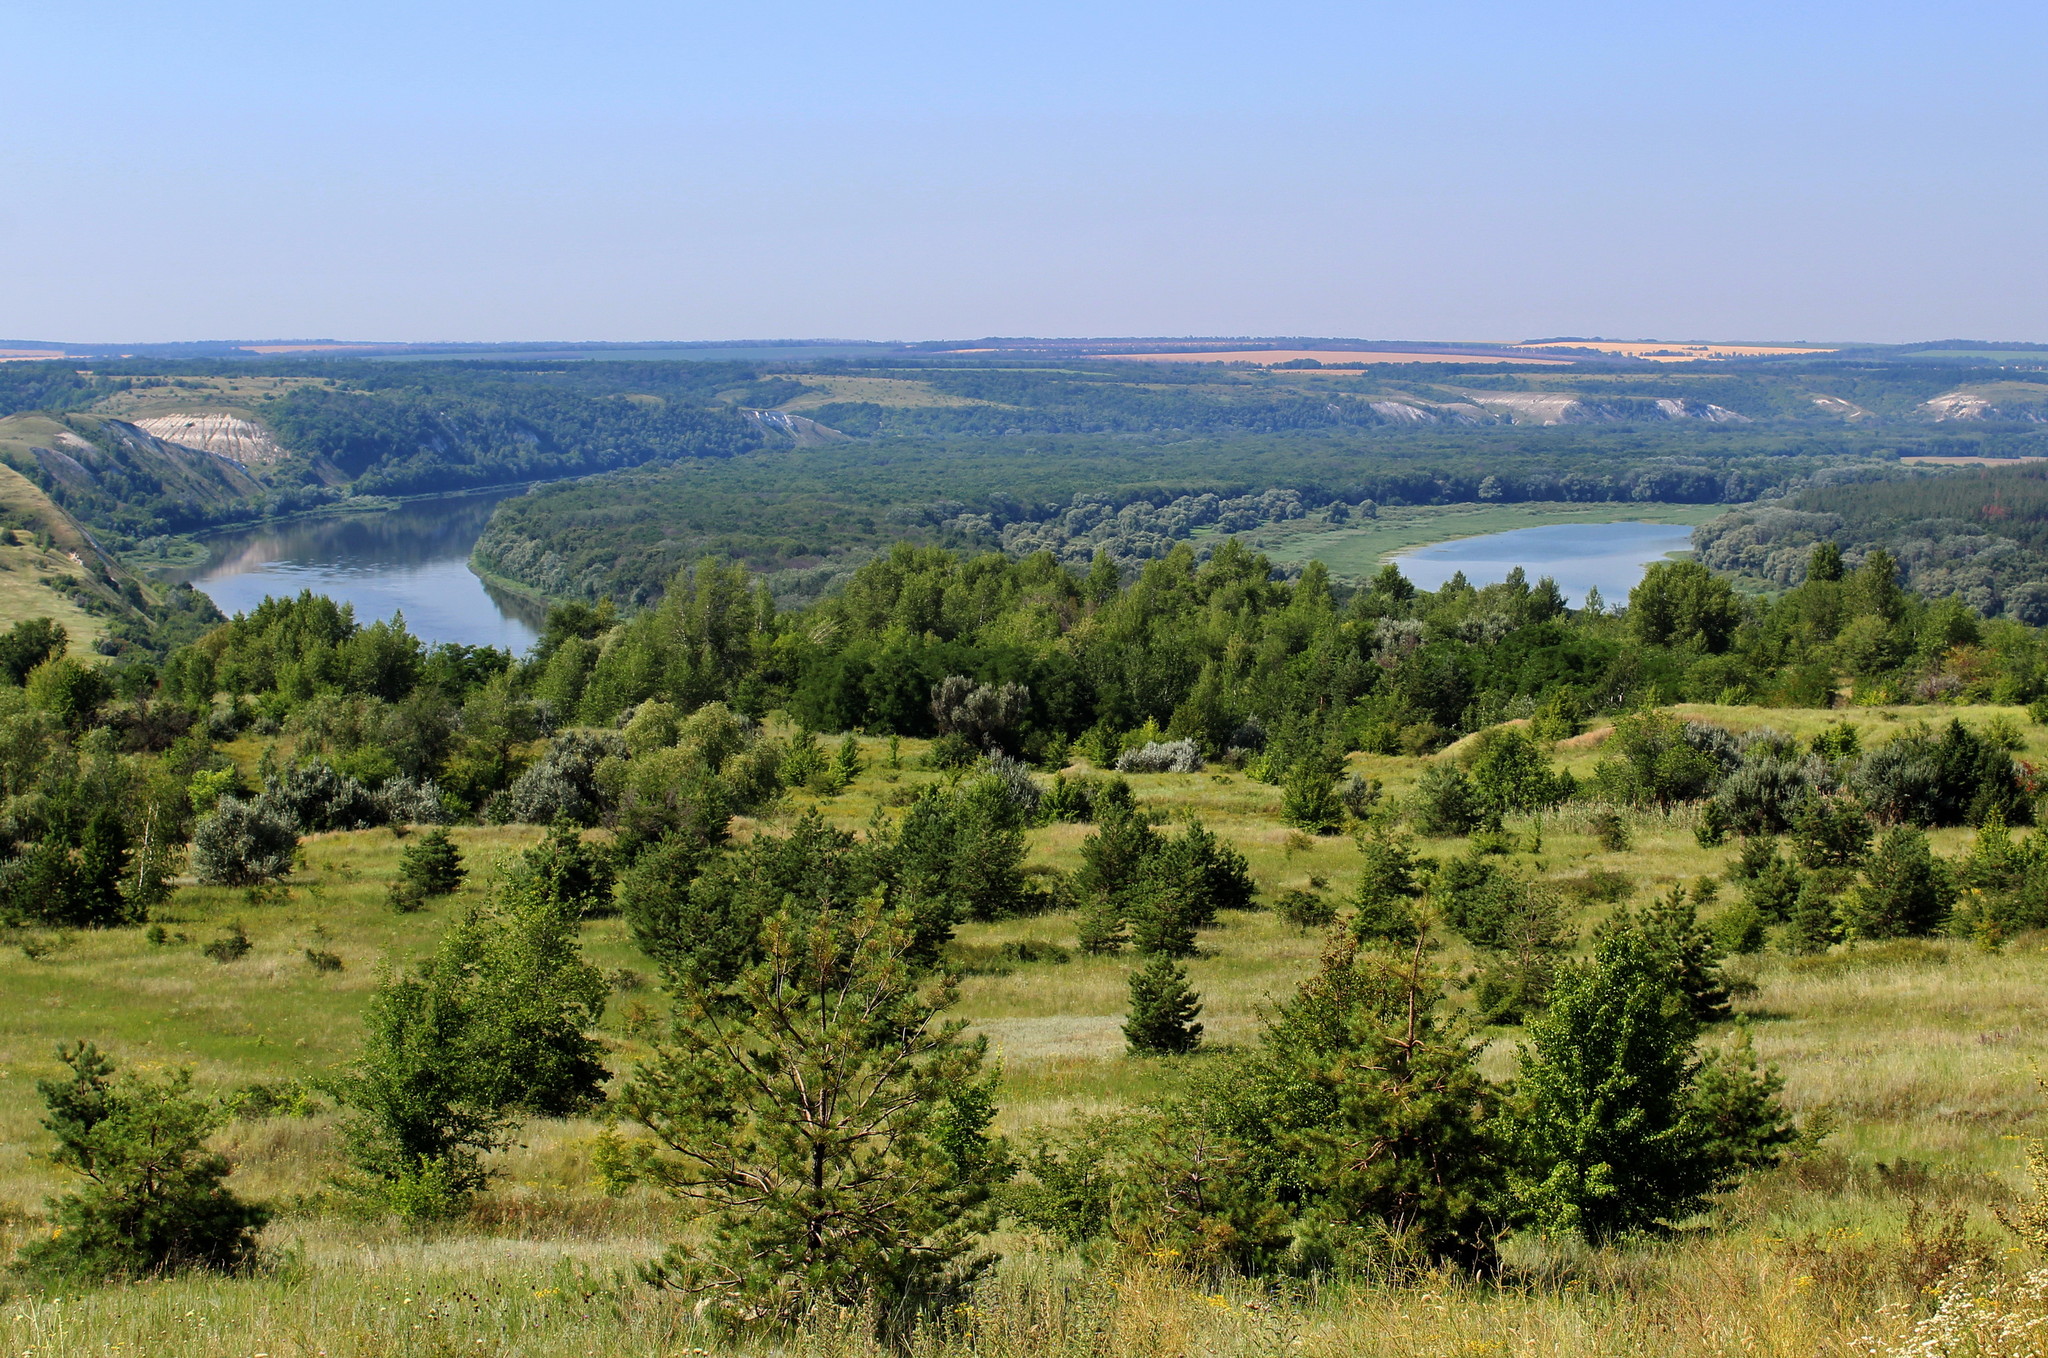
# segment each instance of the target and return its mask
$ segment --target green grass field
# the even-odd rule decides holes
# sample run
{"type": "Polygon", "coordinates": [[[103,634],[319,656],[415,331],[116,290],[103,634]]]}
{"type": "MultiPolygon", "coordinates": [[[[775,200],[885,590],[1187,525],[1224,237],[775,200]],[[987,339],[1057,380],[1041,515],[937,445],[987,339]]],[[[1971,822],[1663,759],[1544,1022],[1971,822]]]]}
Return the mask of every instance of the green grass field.
{"type": "MultiPolygon", "coordinates": [[[[1159,1264],[1091,1265],[1018,1235],[998,1241],[1008,1258],[956,1346],[1014,1354],[1842,1354],[1859,1335],[1895,1332],[1923,1297],[1929,1243],[1901,1237],[1910,1205],[1964,1214],[1964,1231],[1995,1257],[2008,1248],[1988,1212],[2017,1188],[2018,1136],[2042,1125],[2033,1069],[2048,1053],[2048,938],[2032,935],[1993,953],[1956,940],[1841,948],[1815,959],[1770,952],[1730,962],[1759,1053],[1784,1067],[1787,1101],[1806,1118],[1825,1111],[1838,1128],[1816,1156],[1746,1185],[1711,1222],[1671,1240],[1596,1250],[1518,1241],[1500,1285],[1442,1276],[1404,1287],[1351,1285],[1272,1296],[1249,1284],[1207,1285],[1159,1264]]],[[[0,1340],[24,1358],[500,1354],[684,1354],[711,1342],[680,1303],[630,1278],[678,1228],[668,1204],[640,1189],[607,1199],[589,1173],[596,1120],[535,1121],[500,1159],[501,1179],[465,1222],[412,1229],[343,1212],[326,1185],[337,1166],[332,1113],[231,1123],[220,1142],[237,1161],[236,1186],[281,1208],[265,1239],[273,1264],[254,1279],[185,1278],[63,1298],[19,1296],[0,1309],[0,1340]]],[[[428,951],[464,898],[397,916],[382,903],[403,839],[381,830],[314,837],[281,900],[186,885],[160,915],[169,939],[152,945],[141,929],[14,937],[0,968],[0,1252],[38,1230],[39,1201],[61,1185],[43,1161],[34,1081],[52,1074],[57,1042],[90,1037],[128,1065],[190,1064],[211,1090],[315,1076],[349,1059],[378,970],[428,951]],[[232,922],[244,925],[255,947],[241,961],[214,963],[199,948],[232,922]],[[341,971],[316,971],[306,950],[337,953],[341,971]]],[[[1116,1107],[1170,1088],[1183,1063],[1127,1056],[1120,1033],[1128,960],[1075,958],[966,976],[958,1013],[990,1037],[1004,1068],[1004,1131],[1116,1107]]],[[[1321,879],[1335,895],[1351,890],[1359,852],[1345,836],[1308,839],[1278,822],[1279,792],[1238,772],[1133,776],[1141,801],[1175,819],[1198,817],[1245,851],[1263,894],[1321,879]]],[[[1287,992],[1313,966],[1320,942],[1262,910],[1227,917],[1190,967],[1212,1044],[1249,1042],[1263,1002],[1287,992]]],[[[1514,858],[1526,870],[1564,881],[1597,867],[1627,875],[1635,899],[1725,868],[1733,850],[1699,848],[1686,815],[1634,814],[1630,849],[1604,853],[1586,831],[1586,812],[1567,810],[1513,827],[1541,838],[1514,858]]],[[[665,1004],[619,920],[587,925],[586,953],[616,979],[602,1037],[615,1070],[630,1067],[657,1034],[665,1004]]],[[[904,741],[904,768],[887,769],[884,742],[864,741],[868,771],[839,797],[794,794],[740,835],[770,831],[812,806],[851,829],[931,774],[914,769],[919,742],[904,741]]],[[[474,870],[466,899],[488,890],[498,864],[540,837],[536,829],[460,827],[453,832],[474,870]]],[[[970,962],[1011,938],[1073,943],[1075,919],[1056,915],[962,928],[958,951],[970,962]]],[[[1998,709],[1898,708],[1848,712],[1870,742],[1924,720],[1982,720],[1998,709]]],[[[1688,717],[1807,733],[1846,714],[1683,707],[1688,717]]],[[[1071,870],[1087,827],[1062,825],[1032,831],[1033,864],[1071,870]]],[[[1354,755],[1353,766],[1403,795],[1427,761],[1354,755]]],[[[790,1353],[862,1352],[865,1342],[824,1322],[790,1353]]],[[[1509,1074],[1517,1031],[1489,1031],[1488,1072],[1509,1074]]],[[[1584,776],[1600,756],[1595,740],[1559,753],[1561,764],[1584,776]]],[[[2048,758],[2048,731],[2029,727],[2027,759],[2048,758]]],[[[1464,852],[1462,840],[1423,840],[1432,857],[1464,852]]],[[[1969,832],[1942,831],[1938,850],[1963,852],[1969,832]]],[[[1462,972],[1472,959],[1454,942],[1443,959],[1462,972]]],[[[1593,907],[1578,922],[1582,932],[1611,907],[1593,907]]]]}
{"type": "Polygon", "coordinates": [[[1337,578],[1364,579],[1376,573],[1387,557],[1408,549],[1444,541],[1557,523],[1593,524],[1636,521],[1695,526],[1727,512],[1728,506],[1650,503],[1584,504],[1561,502],[1532,502],[1515,504],[1396,507],[1381,508],[1377,518],[1333,526],[1319,516],[1265,526],[1248,534],[1252,545],[1279,564],[1289,565],[1321,560],[1337,578]]]}

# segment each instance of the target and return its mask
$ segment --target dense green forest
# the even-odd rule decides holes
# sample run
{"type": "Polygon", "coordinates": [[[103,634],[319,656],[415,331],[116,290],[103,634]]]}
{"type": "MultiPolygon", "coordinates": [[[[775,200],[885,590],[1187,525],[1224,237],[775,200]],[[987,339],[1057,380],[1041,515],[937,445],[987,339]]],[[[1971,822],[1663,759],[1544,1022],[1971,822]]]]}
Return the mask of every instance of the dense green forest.
{"type": "MultiPolygon", "coordinates": [[[[1768,605],[1743,599],[1700,565],[1655,565],[1620,613],[1568,609],[1549,580],[1417,591],[1390,566],[1364,588],[1341,590],[1313,563],[1295,582],[1275,580],[1269,561],[1231,541],[1201,564],[1183,543],[1124,583],[1107,555],[1077,573],[1043,552],[1024,559],[901,545],[853,573],[839,593],[808,610],[783,613],[745,567],[708,560],[676,578],[657,606],[622,620],[609,607],[559,606],[530,657],[450,644],[428,649],[394,623],[358,624],[345,607],[315,596],[270,601],[155,662],[135,659],[103,671],[65,657],[61,627],[12,669],[28,695],[9,844],[66,844],[95,804],[36,781],[82,777],[67,749],[89,735],[104,758],[193,772],[210,765],[209,743],[246,732],[289,736],[300,757],[328,768],[326,791],[375,823],[378,797],[395,797],[425,817],[598,821],[615,813],[622,786],[600,766],[624,755],[607,737],[564,735],[536,763],[532,743],[554,731],[612,730],[652,702],[686,715],[715,702],[750,722],[784,711],[805,731],[932,737],[954,731],[965,762],[992,747],[1053,768],[1079,750],[1104,767],[1144,744],[1187,740],[1198,757],[1256,761],[1277,783],[1342,751],[1427,754],[1464,735],[1523,717],[1567,734],[1592,714],[1684,700],[1828,707],[1846,684],[1863,703],[1934,699],[2028,703],[2048,693],[2041,634],[2012,622],[1983,622],[1957,601],[1927,602],[1902,589],[1882,551],[1848,572],[1824,545],[1817,575],[1768,605]],[[965,710],[992,704],[977,718],[951,717],[935,695],[957,680],[965,710]]],[[[41,910],[33,893],[16,897],[16,910],[41,910]]],[[[740,805],[765,794],[730,792],[740,805]]]]}
{"type": "Polygon", "coordinates": [[[476,550],[480,567],[553,597],[612,598],[635,606],[653,601],[674,571],[705,554],[720,555],[769,575],[779,597],[816,599],[850,570],[897,539],[1025,552],[1046,548],[1077,565],[1104,549],[1126,566],[1157,557],[1200,528],[1236,531],[1291,517],[1371,514],[1376,506],[1533,501],[1738,503],[1832,470],[1878,469],[1853,437],[1729,433],[1704,450],[1697,439],[1659,430],[1507,429],[1481,431],[1403,430],[1373,436],[1305,434],[1110,442],[1088,436],[914,439],[828,444],[792,454],[765,452],[719,463],[647,470],[544,488],[502,504],[476,550]]]}
{"type": "Polygon", "coordinates": [[[1737,511],[1703,527],[1695,537],[1700,559],[1710,566],[1767,587],[1780,588],[1801,582],[1812,547],[1821,540],[1837,542],[1852,560],[1879,547],[1899,561],[1911,586],[1931,596],[1961,598],[1986,616],[2010,616],[2032,624],[2048,623],[2048,470],[2032,463],[2005,467],[1955,469],[1875,482],[1816,486],[1764,505],[1737,511]]]}

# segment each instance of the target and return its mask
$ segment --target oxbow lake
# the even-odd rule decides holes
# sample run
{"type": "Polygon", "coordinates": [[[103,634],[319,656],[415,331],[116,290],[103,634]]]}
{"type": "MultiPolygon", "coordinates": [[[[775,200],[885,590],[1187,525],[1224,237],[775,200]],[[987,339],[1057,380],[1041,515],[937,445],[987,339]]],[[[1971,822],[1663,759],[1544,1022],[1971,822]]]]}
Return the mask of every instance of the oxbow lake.
{"type": "Polygon", "coordinates": [[[352,604],[359,623],[383,620],[402,612],[408,629],[431,645],[445,642],[496,646],[522,654],[536,638],[544,610],[529,601],[488,586],[468,569],[468,556],[497,502],[518,491],[413,501],[389,511],[359,515],[311,518],[216,535],[204,540],[211,554],[206,565],[171,573],[170,579],[189,581],[228,615],[252,610],[267,596],[294,596],[304,589],[352,604]]]}
{"type": "Polygon", "coordinates": [[[1554,578],[1573,607],[1581,604],[1588,589],[1597,588],[1605,602],[1618,605],[1641,578],[1646,566],[1690,547],[1691,527],[1641,522],[1545,525],[1442,542],[1400,553],[1391,558],[1411,581],[1423,589],[1437,589],[1460,570],[1475,587],[1502,581],[1519,565],[1532,585],[1545,575],[1554,578]]]}

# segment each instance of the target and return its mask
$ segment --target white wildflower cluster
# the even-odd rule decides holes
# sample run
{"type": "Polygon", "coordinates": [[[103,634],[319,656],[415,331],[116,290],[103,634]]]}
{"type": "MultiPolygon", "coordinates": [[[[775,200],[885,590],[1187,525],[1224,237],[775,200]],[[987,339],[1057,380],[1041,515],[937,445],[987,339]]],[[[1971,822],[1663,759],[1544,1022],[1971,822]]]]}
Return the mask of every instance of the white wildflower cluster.
{"type": "Polygon", "coordinates": [[[2043,1358],[2048,1355],[2048,1269],[2039,1269],[2015,1278],[1984,1279],[1974,1276],[1955,1277],[1944,1283],[1936,1311],[1913,1324],[1903,1337],[1890,1343],[1868,1338],[1856,1347],[1873,1358],[2043,1358]]]}

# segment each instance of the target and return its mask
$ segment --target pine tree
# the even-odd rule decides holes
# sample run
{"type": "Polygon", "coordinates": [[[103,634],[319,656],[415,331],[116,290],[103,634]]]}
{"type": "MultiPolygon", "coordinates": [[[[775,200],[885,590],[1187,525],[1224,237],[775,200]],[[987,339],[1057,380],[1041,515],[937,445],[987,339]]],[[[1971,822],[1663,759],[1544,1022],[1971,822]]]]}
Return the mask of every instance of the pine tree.
{"type": "Polygon", "coordinates": [[[1359,833],[1359,846],[1364,860],[1353,900],[1352,931],[1361,942],[1408,943],[1417,937],[1421,927],[1412,901],[1422,892],[1417,876],[1418,864],[1409,838],[1380,828],[1359,833]]]}
{"type": "Polygon", "coordinates": [[[1201,1045],[1202,1025],[1196,1021],[1202,1007],[1198,996],[1190,988],[1185,968],[1170,955],[1159,951],[1142,967],[1132,972],[1129,979],[1129,1013],[1122,1029],[1133,1054],[1186,1054],[1201,1045]]]}
{"type": "Polygon", "coordinates": [[[1252,907],[1255,889],[1245,856],[1197,821],[1190,821],[1178,836],[1166,840],[1155,861],[1147,866],[1159,876],[1173,881],[1188,899],[1188,913],[1196,928],[1212,928],[1222,910],[1243,910],[1252,907]]]}
{"type": "Polygon", "coordinates": [[[1767,858],[1755,866],[1745,889],[1744,902],[1766,921],[1783,922],[1790,919],[1799,896],[1802,881],[1798,868],[1773,850],[1767,858]]]}
{"type": "Polygon", "coordinates": [[[24,1271],[58,1280],[93,1281],[141,1278],[185,1268],[235,1269],[246,1264],[255,1252],[255,1237],[271,1215],[266,1207],[241,1201],[223,1185],[232,1167],[225,1157],[206,1149],[205,1140],[227,1120],[227,1109],[192,1095],[189,1070],[153,1078],[116,1077],[111,1062],[87,1042],[58,1052],[70,1075],[37,1083],[49,1112],[42,1125],[58,1140],[50,1161],[86,1180],[85,1187],[52,1203],[55,1232],[24,1247],[19,1262],[24,1271]]]}
{"type": "Polygon", "coordinates": [[[900,897],[920,913],[944,919],[949,936],[952,923],[964,919],[986,921],[1011,917],[1025,910],[1030,897],[1023,871],[1027,851],[1024,814],[996,777],[982,775],[950,789],[928,786],[907,810],[888,849],[889,871],[900,897]]]}
{"type": "Polygon", "coordinates": [[[1711,1053],[1700,1069],[1693,1102],[1706,1137],[1706,1154],[1727,1179],[1774,1167],[1801,1134],[1779,1100],[1785,1081],[1775,1067],[1763,1065],[1757,1059],[1749,1029],[1743,1024],[1732,1046],[1711,1053]]]}
{"type": "Polygon", "coordinates": [[[1193,900],[1182,882],[1156,872],[1149,873],[1126,891],[1123,898],[1132,944],[1141,953],[1177,958],[1193,956],[1196,950],[1196,927],[1193,900]]]}
{"type": "Polygon", "coordinates": [[[130,858],[130,839],[118,805],[103,804],[95,808],[78,840],[79,916],[74,922],[88,925],[109,926],[136,922],[140,916],[124,897],[122,890],[130,858]]]}
{"type": "Polygon", "coordinates": [[[1497,1098],[1476,1064],[1484,1048],[1444,1007],[1443,978],[1431,966],[1426,938],[1403,953],[1360,951],[1352,965],[1368,971],[1371,1000],[1329,1065],[1335,1094],[1333,1115],[1295,1134],[1315,1186],[1305,1234],[1341,1254],[1355,1248],[1365,1262],[1386,1258],[1417,1263],[1448,1259],[1473,1267],[1491,1261],[1500,1231],[1494,1218],[1501,1185],[1501,1149],[1493,1123],[1497,1098]]]}
{"type": "MultiPolygon", "coordinates": [[[[1082,861],[1075,880],[1076,889],[1084,899],[1116,897],[1139,879],[1146,863],[1164,847],[1161,839],[1127,795],[1121,798],[1108,795],[1099,797],[1096,812],[1097,828],[1082,843],[1080,851],[1082,861]]],[[[1113,782],[1108,788],[1128,785],[1113,782]]]]}
{"type": "Polygon", "coordinates": [[[1131,895],[1165,845],[1137,807],[1126,784],[1118,780],[1105,785],[1097,800],[1097,828],[1081,844],[1082,863],[1074,881],[1081,903],[1078,944],[1085,953],[1117,952],[1127,940],[1127,925],[1133,914],[1131,895]]]}
{"type": "Polygon", "coordinates": [[[1802,880],[1790,911],[1788,926],[1783,941],[1784,950],[1797,956],[1823,953],[1840,938],[1837,903],[1826,876],[1816,872],[1802,880]]]}
{"type": "Polygon", "coordinates": [[[1342,762],[1325,755],[1313,754],[1301,759],[1290,769],[1283,782],[1282,818],[1285,823],[1313,834],[1333,833],[1342,825],[1345,813],[1342,800],[1337,790],[1337,777],[1342,762]]]}
{"type": "Polygon", "coordinates": [[[1862,939],[1883,939],[1931,934],[1942,924],[1954,901],[1954,885],[1947,866],[1933,856],[1925,833],[1908,825],[1888,829],[1872,848],[1864,865],[1864,880],[1846,899],[1840,914],[1849,935],[1862,939]]]}
{"type": "Polygon", "coordinates": [[[1474,991],[1481,1019],[1498,1024],[1521,1023],[1544,1008],[1561,958],[1572,942],[1563,904],[1556,891],[1542,884],[1524,883],[1513,893],[1513,903],[1496,930],[1496,942],[1482,968],[1474,991]]]}
{"type": "Polygon", "coordinates": [[[399,874],[402,881],[414,888],[420,899],[450,894],[460,889],[467,875],[459,849],[454,845],[445,829],[436,827],[400,853],[399,874]]]}
{"type": "Polygon", "coordinates": [[[1523,1211],[1544,1230],[1579,1232],[1592,1241],[1675,1221],[1701,1209],[1722,1179],[1706,1152],[1709,1139],[1692,1106],[1699,1065],[1692,1051],[1698,1027],[1685,998],[1669,981],[1670,958],[1639,930],[1626,928],[1603,939],[1591,961],[1561,969],[1546,1012],[1529,1023],[1529,1040],[1518,1052],[1517,1105],[1510,1128],[1518,1149],[1513,1185],[1523,1211]]]}
{"type": "Polygon", "coordinates": [[[1410,818],[1416,829],[1426,836],[1441,837],[1467,834],[1486,823],[1486,817],[1470,778],[1452,762],[1435,761],[1425,767],[1417,783],[1410,808],[1410,818]]]}
{"type": "Polygon", "coordinates": [[[1121,896],[1098,895],[1084,900],[1077,927],[1077,945],[1082,952],[1094,955],[1112,954],[1121,950],[1129,941],[1129,932],[1121,896]]]}
{"type": "Polygon", "coordinates": [[[710,1301],[715,1314],[739,1323],[789,1324],[819,1305],[870,1310],[886,1337],[900,1337],[921,1315],[956,1300],[990,1260],[976,1249],[977,1237],[994,1225],[988,1205],[992,1184],[1006,1175],[1006,1155],[985,1131],[994,1112],[983,1041],[962,1041],[963,1023],[936,1021],[955,996],[949,982],[930,987],[911,960],[912,936],[876,899],[848,915],[827,909],[803,920],[781,914],[763,926],[763,960],[714,993],[679,989],[673,1039],[642,1064],[617,1100],[623,1112],[654,1135],[635,1167],[640,1175],[687,1203],[706,1226],[647,1271],[649,1279],[710,1301]]]}
{"type": "Polygon", "coordinates": [[[836,791],[842,791],[851,786],[863,771],[865,767],[858,742],[853,734],[849,732],[843,738],[836,752],[832,768],[832,780],[836,791]]]}
{"type": "Polygon", "coordinates": [[[1607,925],[1607,932],[1637,932],[1664,961],[1666,972],[1696,1022],[1708,1025],[1731,1017],[1730,991],[1720,964],[1725,953],[1711,931],[1699,922],[1695,900],[1677,886],[1638,915],[1620,911],[1607,925]]]}

